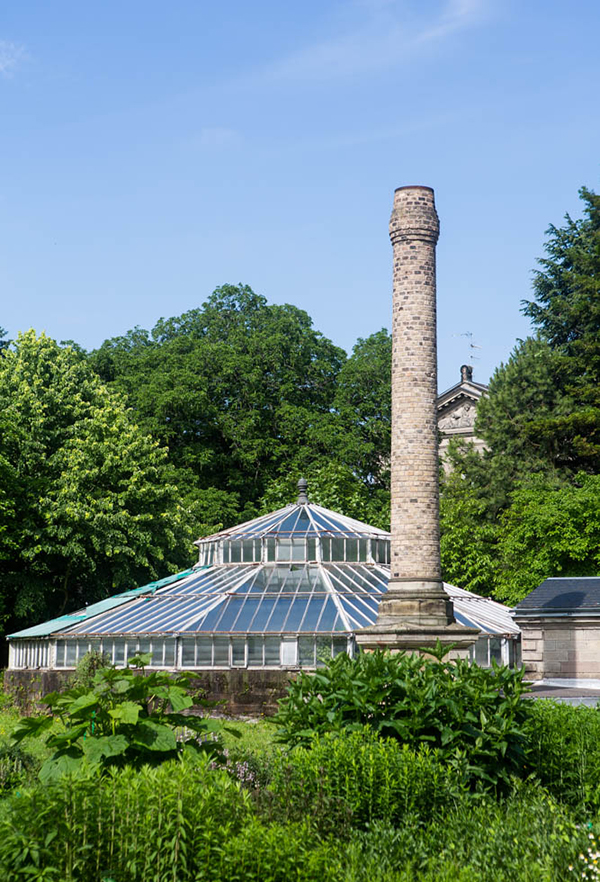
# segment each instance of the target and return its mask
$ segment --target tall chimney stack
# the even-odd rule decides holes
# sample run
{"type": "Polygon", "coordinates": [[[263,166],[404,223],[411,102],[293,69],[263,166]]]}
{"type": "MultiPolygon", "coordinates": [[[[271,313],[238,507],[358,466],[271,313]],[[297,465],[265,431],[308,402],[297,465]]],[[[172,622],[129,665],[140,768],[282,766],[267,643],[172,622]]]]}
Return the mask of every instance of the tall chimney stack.
{"type": "Polygon", "coordinates": [[[444,589],[441,574],[439,522],[439,471],[437,414],[436,263],[436,246],[439,234],[439,223],[432,189],[424,186],[406,186],[396,190],[390,224],[390,236],[393,248],[392,448],[391,457],[391,570],[388,591],[381,601],[376,625],[357,634],[357,642],[367,648],[386,645],[399,650],[433,645],[438,641],[457,644],[457,649],[464,649],[473,643],[478,632],[455,624],[452,603],[444,589]]]}

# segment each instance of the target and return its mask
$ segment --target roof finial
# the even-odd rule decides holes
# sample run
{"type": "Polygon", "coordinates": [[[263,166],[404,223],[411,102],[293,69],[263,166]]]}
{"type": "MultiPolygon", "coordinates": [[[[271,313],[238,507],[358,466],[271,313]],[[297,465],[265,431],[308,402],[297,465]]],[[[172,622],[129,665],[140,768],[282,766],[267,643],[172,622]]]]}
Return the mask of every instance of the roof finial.
{"type": "Polygon", "coordinates": [[[306,478],[300,478],[297,485],[299,496],[298,494],[297,504],[300,505],[308,504],[309,500],[308,501],[307,490],[308,484],[306,478]]]}

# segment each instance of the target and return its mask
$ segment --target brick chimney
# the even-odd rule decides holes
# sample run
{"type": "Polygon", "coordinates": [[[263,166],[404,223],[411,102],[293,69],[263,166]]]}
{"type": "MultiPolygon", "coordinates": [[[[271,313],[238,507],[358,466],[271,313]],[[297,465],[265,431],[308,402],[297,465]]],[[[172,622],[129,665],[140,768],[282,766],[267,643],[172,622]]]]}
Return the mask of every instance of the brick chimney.
{"type": "Polygon", "coordinates": [[[457,643],[463,648],[472,644],[478,632],[455,624],[452,604],[444,589],[441,575],[439,521],[439,470],[437,417],[436,244],[440,232],[432,188],[422,186],[409,186],[396,189],[390,224],[390,236],[393,248],[393,309],[391,499],[391,571],[388,592],[381,601],[376,625],[357,634],[357,642],[367,648],[386,644],[401,649],[432,645],[438,640],[457,643]]]}

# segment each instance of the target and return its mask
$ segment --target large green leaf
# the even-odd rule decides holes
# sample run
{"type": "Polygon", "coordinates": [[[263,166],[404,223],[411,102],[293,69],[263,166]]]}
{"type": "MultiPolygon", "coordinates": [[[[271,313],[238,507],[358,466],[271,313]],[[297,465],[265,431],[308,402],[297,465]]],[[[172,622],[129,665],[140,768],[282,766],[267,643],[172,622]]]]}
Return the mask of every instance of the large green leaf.
{"type": "Polygon", "coordinates": [[[48,783],[59,778],[68,773],[74,772],[80,767],[83,756],[82,752],[79,748],[73,747],[67,751],[55,754],[47,760],[42,766],[39,773],[39,777],[42,783],[48,783]]]}
{"type": "Polygon", "coordinates": [[[109,715],[116,721],[126,724],[136,724],[143,708],[138,704],[130,701],[126,701],[109,710],[109,715]]]}
{"type": "Polygon", "coordinates": [[[128,739],[123,735],[111,735],[107,736],[93,737],[85,739],[83,746],[83,750],[87,759],[94,763],[99,763],[102,759],[122,755],[128,749],[129,743],[128,739]]]}
{"type": "Polygon", "coordinates": [[[177,746],[175,735],[172,729],[167,726],[149,719],[138,722],[132,737],[133,742],[142,745],[149,750],[166,752],[175,750],[177,746]]]}

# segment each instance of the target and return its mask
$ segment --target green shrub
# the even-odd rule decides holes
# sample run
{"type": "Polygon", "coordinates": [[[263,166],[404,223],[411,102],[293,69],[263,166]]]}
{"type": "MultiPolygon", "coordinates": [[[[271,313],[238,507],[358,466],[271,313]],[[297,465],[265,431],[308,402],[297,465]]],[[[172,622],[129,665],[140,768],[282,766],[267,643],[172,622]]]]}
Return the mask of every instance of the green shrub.
{"type": "Polygon", "coordinates": [[[525,725],[530,710],[521,697],[525,691],[520,672],[496,666],[492,669],[481,668],[465,660],[443,661],[441,651],[435,659],[426,659],[413,654],[392,654],[388,652],[362,653],[353,661],[343,654],[315,673],[301,672],[296,680],[290,684],[287,696],[281,701],[276,720],[279,724],[281,740],[289,744],[309,744],[315,734],[329,731],[356,730],[368,725],[383,736],[392,737],[414,749],[423,743],[437,749],[442,760],[463,772],[466,766],[472,786],[487,788],[509,787],[512,774],[522,774],[525,767],[525,725]]]}
{"type": "Polygon", "coordinates": [[[537,700],[530,702],[529,762],[532,770],[545,787],[559,800],[574,807],[596,810],[600,809],[600,709],[583,706],[576,707],[548,700],[537,700]]]}
{"type": "MultiPolygon", "coordinates": [[[[124,670],[100,666],[93,675],[92,686],[77,686],[60,693],[49,693],[44,700],[53,714],[23,718],[13,733],[13,742],[18,743],[28,736],[46,736],[46,744],[54,751],[41,767],[40,780],[47,781],[84,768],[106,769],[115,766],[157,764],[181,754],[184,749],[218,751],[220,743],[207,739],[225,727],[218,721],[182,713],[194,704],[189,694],[191,674],[172,675],[161,670],[146,674],[130,667],[124,670]],[[55,725],[56,718],[61,724],[60,728],[55,725]]],[[[150,661],[150,655],[142,655],[131,660],[131,664],[141,668],[150,661]]]]}
{"type": "Polygon", "coordinates": [[[509,797],[499,801],[487,797],[475,800],[471,797],[464,798],[446,814],[429,822],[423,817],[408,818],[404,824],[396,828],[376,822],[366,832],[356,832],[346,849],[346,878],[358,882],[481,882],[566,882],[582,876],[569,869],[570,865],[580,869],[578,855],[586,851],[589,831],[577,827],[568,812],[539,786],[527,783],[518,785],[509,797]]]}
{"type": "Polygon", "coordinates": [[[0,741],[0,795],[16,788],[24,786],[31,782],[39,770],[41,764],[38,759],[20,746],[4,741],[0,741]]]}
{"type": "Polygon", "coordinates": [[[209,770],[207,761],[201,759],[195,764],[173,761],[154,768],[112,770],[107,776],[68,776],[46,785],[39,785],[10,799],[10,809],[0,821],[0,864],[5,882],[26,878],[40,878],[65,882],[112,879],[116,882],[181,882],[203,878],[202,869],[219,860],[226,842],[238,833],[249,818],[249,798],[225,772],[209,770]]]}
{"type": "Polygon", "coordinates": [[[429,818],[449,809],[464,793],[464,787],[455,770],[440,763],[437,753],[424,744],[416,752],[392,739],[382,739],[372,730],[365,728],[355,732],[317,735],[309,748],[298,747],[287,756],[280,756],[274,763],[269,793],[274,797],[271,809],[274,817],[285,817],[297,820],[310,817],[319,831],[347,832],[350,827],[364,827],[376,819],[399,825],[406,816],[417,814],[429,818]]]}

